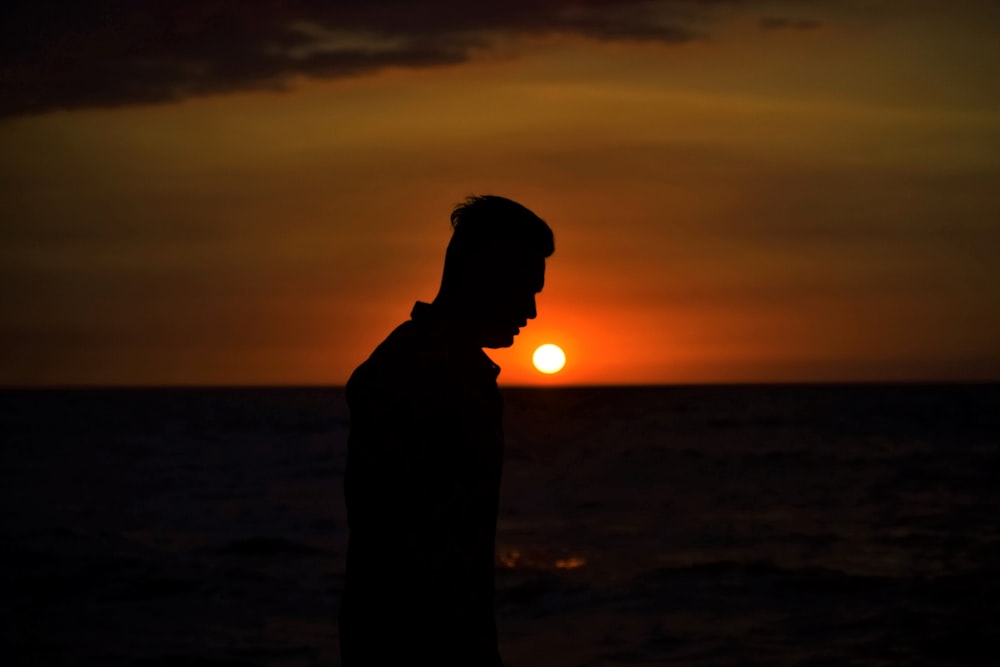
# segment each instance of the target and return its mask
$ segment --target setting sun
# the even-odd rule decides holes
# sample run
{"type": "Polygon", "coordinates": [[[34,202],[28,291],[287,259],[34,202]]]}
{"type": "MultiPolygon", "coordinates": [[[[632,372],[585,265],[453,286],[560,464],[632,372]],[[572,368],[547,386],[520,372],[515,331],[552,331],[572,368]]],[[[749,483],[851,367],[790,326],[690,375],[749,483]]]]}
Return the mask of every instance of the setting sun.
{"type": "Polygon", "coordinates": [[[558,372],[564,367],[566,359],[565,355],[562,349],[556,345],[552,344],[546,344],[537,348],[533,355],[533,362],[536,368],[543,373],[550,374],[558,372]]]}

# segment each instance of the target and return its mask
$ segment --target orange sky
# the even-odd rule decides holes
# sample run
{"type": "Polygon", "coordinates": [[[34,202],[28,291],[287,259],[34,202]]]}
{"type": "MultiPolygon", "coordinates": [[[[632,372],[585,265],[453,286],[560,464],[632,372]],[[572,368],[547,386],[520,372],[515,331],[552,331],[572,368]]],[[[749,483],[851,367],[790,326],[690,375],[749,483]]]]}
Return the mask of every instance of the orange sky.
{"type": "Polygon", "coordinates": [[[424,2],[426,23],[349,10],[322,16],[273,14],[232,34],[272,45],[274,25],[290,25],[317,43],[299,49],[278,74],[203,26],[240,24],[233,15],[214,23],[197,13],[176,18],[178,30],[152,40],[143,21],[119,21],[109,33],[94,22],[27,23],[53,43],[80,47],[70,66],[43,49],[4,54],[0,146],[1,384],[340,384],[417,301],[433,299],[448,238],[450,209],[468,194],[500,194],[520,201],[549,222],[557,237],[538,314],[512,349],[491,352],[508,384],[1000,379],[1000,14],[989,2],[703,2],[679,0],[647,3],[542,2],[532,14],[516,3],[460,25],[430,21],[454,9],[448,2],[424,2]],[[562,345],[569,358],[564,372],[545,377],[530,367],[531,352],[544,341],[562,345]],[[102,79],[106,58],[136,59],[123,78],[102,79]],[[134,84],[152,61],[163,67],[162,88],[134,84]],[[311,52],[347,54],[337,66],[309,59],[311,52]],[[214,73],[210,79],[186,80],[192,71],[214,73]],[[145,39],[117,39],[126,27],[145,39]]]}

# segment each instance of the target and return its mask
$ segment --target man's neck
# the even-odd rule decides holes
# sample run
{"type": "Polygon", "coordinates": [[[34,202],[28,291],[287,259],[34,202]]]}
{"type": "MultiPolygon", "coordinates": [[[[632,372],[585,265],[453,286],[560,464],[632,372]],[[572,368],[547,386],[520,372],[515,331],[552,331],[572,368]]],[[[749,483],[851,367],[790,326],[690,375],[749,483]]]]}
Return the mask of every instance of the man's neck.
{"type": "Polygon", "coordinates": [[[469,309],[457,301],[439,295],[429,304],[429,313],[437,324],[448,331],[448,335],[458,340],[480,348],[475,327],[468,316],[469,309]]]}

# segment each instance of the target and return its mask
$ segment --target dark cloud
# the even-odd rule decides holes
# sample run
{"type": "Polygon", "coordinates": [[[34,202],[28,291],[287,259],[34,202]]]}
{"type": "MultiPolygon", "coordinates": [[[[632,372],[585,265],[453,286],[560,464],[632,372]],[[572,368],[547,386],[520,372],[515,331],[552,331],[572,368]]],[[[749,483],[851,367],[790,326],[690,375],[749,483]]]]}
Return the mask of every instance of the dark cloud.
{"type": "Polygon", "coordinates": [[[733,0],[512,0],[494,3],[476,3],[465,0],[346,0],[322,2],[315,0],[121,0],[99,3],[37,1],[8,3],[0,33],[0,116],[24,115],[52,110],[167,102],[194,96],[240,90],[283,89],[294,76],[333,78],[362,75],[388,67],[433,67],[466,62],[477,49],[487,48],[497,35],[573,34],[606,41],[648,41],[680,43],[701,38],[707,10],[733,0]]]}
{"type": "Polygon", "coordinates": [[[820,21],[805,19],[793,19],[778,17],[765,17],[760,20],[759,25],[762,30],[812,30],[821,28],[824,24],[820,21]]]}

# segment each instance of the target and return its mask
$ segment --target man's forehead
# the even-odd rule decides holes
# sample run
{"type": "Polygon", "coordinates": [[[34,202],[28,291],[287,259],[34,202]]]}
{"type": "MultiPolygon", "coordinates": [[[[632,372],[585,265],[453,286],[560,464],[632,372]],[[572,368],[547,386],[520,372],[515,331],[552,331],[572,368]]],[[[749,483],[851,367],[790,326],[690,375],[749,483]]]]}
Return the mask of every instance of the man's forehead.
{"type": "Polygon", "coordinates": [[[545,257],[523,256],[508,257],[501,261],[492,264],[493,268],[486,273],[492,274],[491,282],[502,288],[512,288],[518,291],[529,290],[537,293],[544,287],[545,257]]]}

